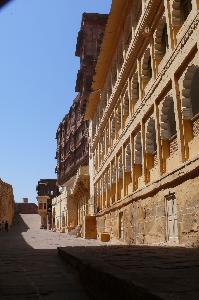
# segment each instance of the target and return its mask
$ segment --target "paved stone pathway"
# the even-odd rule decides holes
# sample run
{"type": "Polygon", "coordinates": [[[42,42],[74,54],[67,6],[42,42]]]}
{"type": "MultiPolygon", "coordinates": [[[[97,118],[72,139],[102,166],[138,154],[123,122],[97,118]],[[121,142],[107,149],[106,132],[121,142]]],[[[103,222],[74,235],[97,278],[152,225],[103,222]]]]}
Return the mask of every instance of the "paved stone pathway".
{"type": "Polygon", "coordinates": [[[78,275],[71,266],[63,262],[57,254],[57,247],[81,243],[79,239],[71,238],[64,235],[39,229],[39,215],[21,215],[17,221],[18,224],[14,226],[9,233],[0,233],[0,300],[31,300],[36,299],[47,300],[74,300],[78,299],[85,300],[89,298],[79,280],[78,275]]]}
{"type": "Polygon", "coordinates": [[[94,299],[119,299],[148,300],[152,299],[171,300],[199,300],[199,249],[195,249],[179,247],[173,247],[157,246],[153,247],[147,246],[118,246],[88,247],[73,247],[59,248],[59,254],[65,259],[78,269],[85,287],[87,285],[92,288],[91,292],[94,291],[94,295],[100,295],[100,297],[94,299]]]}

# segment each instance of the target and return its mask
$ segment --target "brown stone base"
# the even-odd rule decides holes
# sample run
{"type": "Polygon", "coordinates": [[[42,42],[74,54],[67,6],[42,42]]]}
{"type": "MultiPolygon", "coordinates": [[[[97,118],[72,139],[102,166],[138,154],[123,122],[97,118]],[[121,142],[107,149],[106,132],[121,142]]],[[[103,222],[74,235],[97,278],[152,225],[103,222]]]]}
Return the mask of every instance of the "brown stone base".
{"type": "Polygon", "coordinates": [[[85,216],[83,232],[83,237],[87,239],[96,239],[97,237],[96,219],[96,217],[94,216],[85,216]]]}
{"type": "Polygon", "coordinates": [[[123,227],[124,233],[124,241],[130,244],[141,244],[156,245],[168,243],[170,245],[167,234],[168,229],[167,225],[168,221],[166,210],[165,200],[167,196],[174,193],[176,200],[177,232],[178,236],[175,242],[181,245],[199,247],[199,174],[199,170],[195,167],[196,162],[198,167],[199,160],[196,160],[193,165],[195,170],[193,172],[189,172],[191,166],[190,162],[182,171],[182,169],[171,174],[165,175],[163,179],[160,179],[158,183],[153,183],[138,191],[133,194],[132,195],[117,202],[110,208],[103,211],[97,215],[97,232],[99,237],[105,232],[109,233],[112,238],[120,239],[119,220],[119,215],[122,211],[124,223],[123,227]]]}

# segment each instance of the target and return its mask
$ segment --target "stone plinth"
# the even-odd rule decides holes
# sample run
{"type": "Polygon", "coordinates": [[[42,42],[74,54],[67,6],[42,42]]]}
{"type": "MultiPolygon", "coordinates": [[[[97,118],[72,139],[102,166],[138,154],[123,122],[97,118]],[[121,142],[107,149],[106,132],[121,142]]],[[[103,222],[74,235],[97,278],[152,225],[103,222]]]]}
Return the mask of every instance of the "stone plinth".
{"type": "Polygon", "coordinates": [[[96,217],[94,216],[86,216],[84,222],[84,238],[89,239],[96,239],[97,237],[96,221],[96,217]]]}

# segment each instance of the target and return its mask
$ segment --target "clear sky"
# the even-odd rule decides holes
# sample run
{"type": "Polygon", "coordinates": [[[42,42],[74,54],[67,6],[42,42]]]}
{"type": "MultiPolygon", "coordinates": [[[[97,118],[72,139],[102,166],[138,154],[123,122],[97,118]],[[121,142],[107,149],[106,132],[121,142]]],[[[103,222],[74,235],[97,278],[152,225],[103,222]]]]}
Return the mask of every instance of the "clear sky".
{"type": "Polygon", "coordinates": [[[111,0],[28,0],[14,0],[0,12],[0,178],[13,185],[16,203],[23,197],[28,197],[29,201],[36,202],[35,186],[40,178],[57,178],[54,171],[56,163],[55,159],[56,143],[55,136],[58,125],[71,105],[75,95],[74,91],[77,71],[79,67],[79,58],[74,56],[77,34],[79,30],[83,12],[92,12],[105,13],[109,12],[111,0]]]}

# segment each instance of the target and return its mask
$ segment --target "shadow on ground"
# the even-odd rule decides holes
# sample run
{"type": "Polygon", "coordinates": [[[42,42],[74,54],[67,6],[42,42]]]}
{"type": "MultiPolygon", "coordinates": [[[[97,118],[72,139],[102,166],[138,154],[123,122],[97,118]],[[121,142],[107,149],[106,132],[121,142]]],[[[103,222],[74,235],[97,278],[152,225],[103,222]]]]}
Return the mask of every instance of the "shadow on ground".
{"type": "Polygon", "coordinates": [[[99,294],[99,300],[103,295],[103,299],[112,299],[110,298],[121,299],[183,299],[195,300],[199,299],[199,286],[198,282],[199,276],[199,249],[195,249],[178,247],[160,247],[138,246],[106,246],[102,247],[76,247],[58,248],[60,254],[66,261],[70,261],[73,266],[78,269],[83,283],[87,286],[91,286],[95,295],[99,294]]]}
{"type": "Polygon", "coordinates": [[[15,219],[15,224],[9,233],[0,233],[0,300],[33,299],[63,300],[94,299],[131,299],[148,300],[152,299],[195,300],[199,299],[199,287],[198,283],[199,273],[199,249],[176,247],[162,247],[111,245],[103,246],[96,242],[77,239],[46,231],[39,230],[38,216],[22,216],[18,215],[15,219]],[[73,247],[59,247],[58,252],[62,259],[57,255],[57,245],[62,245],[64,240],[66,245],[73,245],[73,247]]]}
{"type": "MultiPolygon", "coordinates": [[[[24,233],[28,234],[30,229],[21,216],[17,215],[14,221],[14,225],[8,233],[0,233],[0,300],[14,300],[18,299],[22,300],[39,299],[58,300],[89,299],[79,280],[78,274],[72,267],[63,263],[57,254],[57,249],[35,249],[24,240],[24,233]]],[[[34,234],[30,237],[34,239],[34,234]]]]}

